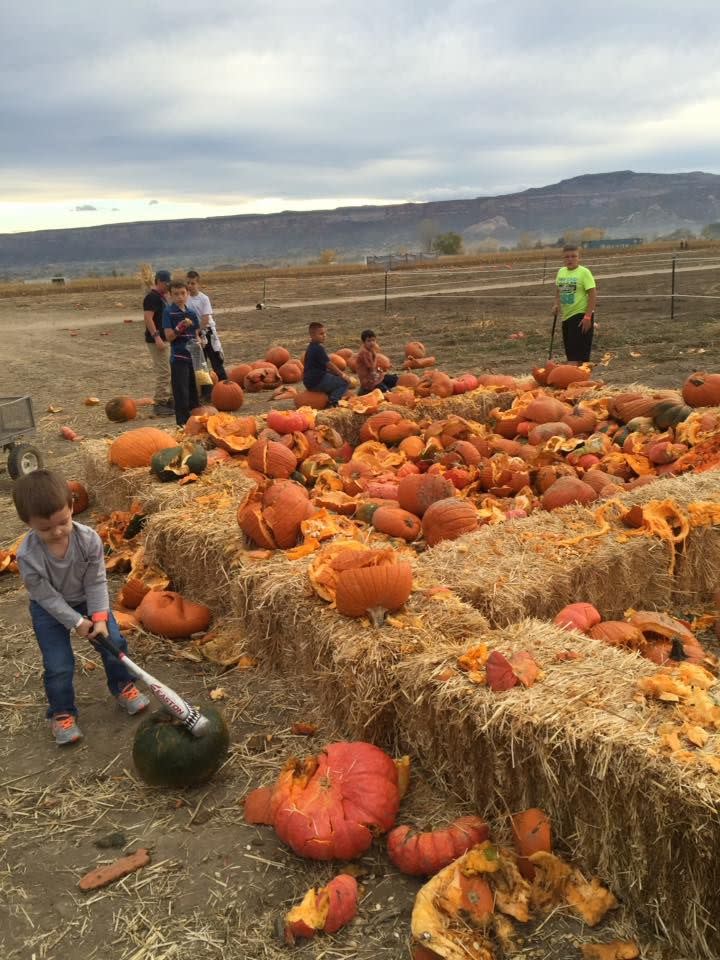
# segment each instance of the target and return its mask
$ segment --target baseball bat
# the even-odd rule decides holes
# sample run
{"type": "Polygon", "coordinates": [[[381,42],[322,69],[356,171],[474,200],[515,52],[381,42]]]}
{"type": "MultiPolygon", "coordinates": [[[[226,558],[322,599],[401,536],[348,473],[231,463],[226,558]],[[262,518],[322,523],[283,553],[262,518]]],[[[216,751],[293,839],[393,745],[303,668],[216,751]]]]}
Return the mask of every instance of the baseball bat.
{"type": "Polygon", "coordinates": [[[145,683],[158,701],[185,726],[188,731],[195,737],[200,737],[204,736],[209,725],[208,719],[190,705],[172,689],[141,668],[126,654],[117,647],[107,636],[91,633],[88,638],[96,646],[100,646],[110,653],[123,663],[130,673],[145,683]]]}

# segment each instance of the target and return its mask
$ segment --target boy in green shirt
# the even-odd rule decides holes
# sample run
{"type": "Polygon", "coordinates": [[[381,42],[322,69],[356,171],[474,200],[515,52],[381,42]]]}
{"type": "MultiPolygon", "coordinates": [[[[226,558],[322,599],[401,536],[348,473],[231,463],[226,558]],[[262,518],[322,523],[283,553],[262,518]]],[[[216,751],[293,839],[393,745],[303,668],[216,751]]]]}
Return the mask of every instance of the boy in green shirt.
{"type": "Polygon", "coordinates": [[[574,245],[566,245],[563,249],[564,266],[559,269],[556,278],[556,290],[553,314],[555,318],[562,309],[562,337],[568,363],[584,363],[590,359],[594,327],[594,314],[597,297],[596,283],[589,269],[579,264],[579,248],[574,245]]]}

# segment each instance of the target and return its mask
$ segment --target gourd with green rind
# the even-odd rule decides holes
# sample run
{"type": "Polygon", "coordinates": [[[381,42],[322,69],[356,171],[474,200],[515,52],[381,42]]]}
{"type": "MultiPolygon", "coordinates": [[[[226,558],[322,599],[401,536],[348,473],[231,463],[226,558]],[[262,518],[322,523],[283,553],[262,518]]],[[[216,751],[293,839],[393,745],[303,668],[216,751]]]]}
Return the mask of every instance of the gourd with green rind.
{"type": "Polygon", "coordinates": [[[176,788],[190,787],[207,781],[215,774],[227,757],[229,746],[229,732],[221,713],[211,706],[203,706],[201,712],[208,721],[208,726],[203,737],[195,737],[175,718],[165,710],[156,711],[145,718],[137,728],[133,746],[133,761],[142,780],[149,785],[176,788]]]}
{"type": "Polygon", "coordinates": [[[198,475],[207,468],[207,452],[201,445],[194,443],[188,443],[181,446],[173,447],[159,451],[153,455],[151,462],[151,471],[163,482],[175,482],[191,473],[198,475]]]}

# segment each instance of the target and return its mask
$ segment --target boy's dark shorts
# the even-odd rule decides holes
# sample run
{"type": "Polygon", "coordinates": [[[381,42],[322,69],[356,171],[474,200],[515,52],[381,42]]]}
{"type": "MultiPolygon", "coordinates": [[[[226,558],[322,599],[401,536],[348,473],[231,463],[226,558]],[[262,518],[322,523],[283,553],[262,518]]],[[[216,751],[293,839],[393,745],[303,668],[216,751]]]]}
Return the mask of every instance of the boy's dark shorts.
{"type": "Polygon", "coordinates": [[[590,360],[594,330],[594,319],[587,334],[581,331],[581,324],[585,313],[580,313],[562,321],[562,337],[567,360],[577,362],[586,362],[590,360]]]}

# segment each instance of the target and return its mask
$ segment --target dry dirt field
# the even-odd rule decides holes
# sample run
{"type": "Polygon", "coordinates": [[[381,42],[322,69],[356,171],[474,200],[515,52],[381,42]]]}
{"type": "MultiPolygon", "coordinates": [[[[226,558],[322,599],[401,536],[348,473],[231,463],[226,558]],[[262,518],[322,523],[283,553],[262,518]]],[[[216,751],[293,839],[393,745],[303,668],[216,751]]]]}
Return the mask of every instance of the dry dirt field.
{"type": "MultiPolygon", "coordinates": [[[[105,694],[95,653],[79,647],[77,686],[85,738],[81,746],[59,753],[45,728],[38,650],[28,626],[25,597],[16,577],[0,577],[0,708],[3,717],[0,750],[0,949],[3,960],[90,960],[111,955],[115,960],[174,960],[181,957],[260,960],[289,954],[276,937],[277,920],[310,884],[330,878],[332,867],[307,865],[276,842],[269,828],[251,828],[241,822],[242,796],[276,770],[289,753],[310,750],[341,735],[323,715],[322,706],[259,668],[222,675],[210,666],[199,667],[147,638],[136,645],[137,656],[191,700],[221,684],[229,694],[223,704],[232,729],[232,755],[223,772],[204,788],[180,794],[146,789],[134,776],[130,754],[133,722],[119,716],[105,694]],[[118,855],[96,844],[114,832],[121,847],[150,846],[153,865],[95,896],[83,897],[76,880],[99,861],[118,855]],[[311,741],[291,735],[290,726],[295,720],[315,720],[321,729],[311,741]]],[[[259,281],[217,284],[207,282],[229,362],[258,358],[274,341],[300,353],[308,321],[324,320],[331,348],[356,344],[361,328],[374,327],[385,352],[399,362],[406,339],[422,339],[446,370],[523,372],[547,357],[552,290],[539,287],[392,300],[386,313],[381,301],[280,308],[267,296],[268,310],[255,311],[259,281]]],[[[66,423],[87,438],[110,436],[118,429],[104,418],[103,406],[84,407],[85,396],[148,395],[152,384],[142,336],[140,285],[109,291],[49,291],[0,299],[2,342],[2,396],[31,394],[38,423],[37,441],[47,464],[73,476],[77,468],[77,446],[59,438],[58,427],[66,423]]],[[[719,369],[720,301],[680,301],[674,323],[668,320],[667,275],[602,280],[595,359],[601,376],[610,382],[676,386],[694,369],[719,369]]],[[[395,872],[379,848],[361,863],[364,892],[360,917],[346,932],[294,949],[299,957],[392,960],[408,956],[409,917],[418,883],[395,872]]],[[[408,822],[433,823],[466,809],[418,768],[403,813],[408,822]]],[[[531,936],[521,956],[538,960],[568,960],[579,956],[575,942],[587,938],[578,924],[559,916],[531,936]]],[[[330,282],[316,277],[309,297],[309,281],[284,281],[281,300],[361,296],[369,290],[367,274],[330,282]]],[[[0,468],[0,547],[22,532],[9,499],[12,484],[0,468]]],[[[698,274],[692,289],[713,296],[720,295],[720,270],[698,274]]],[[[249,410],[264,410],[267,399],[250,397],[249,410]]],[[[661,957],[660,948],[647,943],[643,958],[661,957]]]]}

